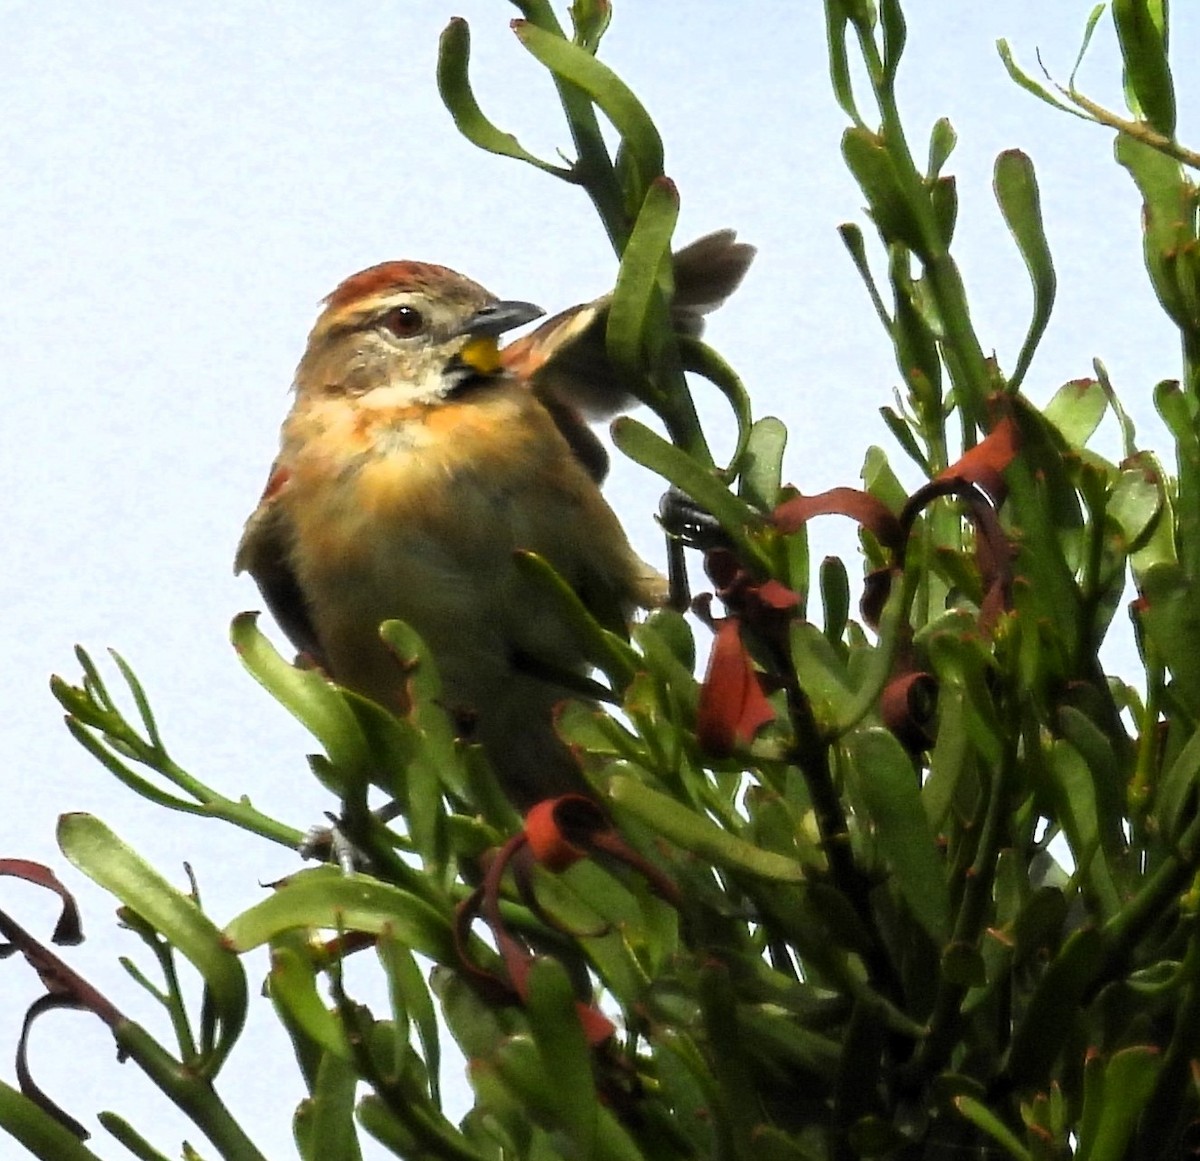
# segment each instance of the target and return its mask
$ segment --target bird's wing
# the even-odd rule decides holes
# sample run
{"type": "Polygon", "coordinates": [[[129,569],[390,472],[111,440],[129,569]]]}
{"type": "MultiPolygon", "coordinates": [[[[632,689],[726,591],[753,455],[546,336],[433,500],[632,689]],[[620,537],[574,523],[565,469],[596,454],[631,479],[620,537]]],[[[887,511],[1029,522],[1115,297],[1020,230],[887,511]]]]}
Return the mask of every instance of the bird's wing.
{"type": "MultiPolygon", "coordinates": [[[[601,418],[629,409],[636,401],[606,355],[606,333],[611,296],[560,312],[500,351],[501,362],[508,371],[528,383],[553,416],[574,450],[596,481],[602,480],[607,468],[607,456],[582,417],[601,418]]],[[[680,332],[695,337],[702,333],[705,315],[718,308],[739,286],[756,253],[755,247],[737,241],[735,230],[727,229],[704,236],[674,254],[675,295],[671,307],[673,323],[680,332]]]]}
{"type": "Polygon", "coordinates": [[[288,471],[277,463],[273,468],[258,506],[248,519],[236,552],[234,566],[235,574],[248,571],[254,579],[273,617],[298,651],[324,667],[325,663],[306,599],[290,560],[288,549],[291,539],[286,513],[278,501],[279,495],[288,484],[288,471]]]}

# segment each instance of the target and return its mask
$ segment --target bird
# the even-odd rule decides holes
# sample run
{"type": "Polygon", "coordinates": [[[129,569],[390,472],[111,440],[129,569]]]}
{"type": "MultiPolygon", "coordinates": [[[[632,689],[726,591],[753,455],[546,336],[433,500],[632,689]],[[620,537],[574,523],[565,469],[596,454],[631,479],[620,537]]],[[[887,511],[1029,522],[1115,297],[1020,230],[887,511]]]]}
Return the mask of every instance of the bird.
{"type": "MultiPolygon", "coordinates": [[[[304,658],[337,683],[399,714],[407,709],[405,672],[379,636],[382,621],[402,619],[422,637],[441,677],[442,703],[467,741],[481,744],[507,797],[520,811],[547,797],[587,790],[578,764],[553,726],[555,705],[578,692],[565,678],[588,670],[572,630],[531,595],[513,554],[532,551],[546,559],[600,621],[623,632],[637,611],[657,608],[667,600],[667,580],[636,554],[601,490],[608,455],[587,421],[626,409],[636,401],[605,355],[604,336],[611,295],[569,308],[503,348],[499,337],[544,315],[528,302],[499,299],[474,281],[442,265],[406,260],[384,262],[349,276],[324,300],[294,377],[292,405],[282,426],[279,452],[235,552],[235,573],[249,572],[281,629],[304,658]]],[[[674,255],[676,289],[671,314],[679,331],[698,335],[705,316],[737,288],[755,252],[726,229],[702,238],[674,255]]]]}

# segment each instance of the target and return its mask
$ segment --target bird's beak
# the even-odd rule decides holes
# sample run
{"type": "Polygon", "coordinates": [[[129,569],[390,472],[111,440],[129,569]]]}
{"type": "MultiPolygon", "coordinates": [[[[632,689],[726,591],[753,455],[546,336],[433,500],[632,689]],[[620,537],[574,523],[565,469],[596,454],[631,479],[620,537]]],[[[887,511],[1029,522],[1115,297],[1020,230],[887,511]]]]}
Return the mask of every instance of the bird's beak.
{"type": "Polygon", "coordinates": [[[539,318],[546,313],[543,309],[531,303],[516,301],[499,301],[483,307],[465,321],[458,333],[468,335],[468,340],[455,359],[478,374],[494,375],[501,367],[498,340],[500,334],[539,318]]]}

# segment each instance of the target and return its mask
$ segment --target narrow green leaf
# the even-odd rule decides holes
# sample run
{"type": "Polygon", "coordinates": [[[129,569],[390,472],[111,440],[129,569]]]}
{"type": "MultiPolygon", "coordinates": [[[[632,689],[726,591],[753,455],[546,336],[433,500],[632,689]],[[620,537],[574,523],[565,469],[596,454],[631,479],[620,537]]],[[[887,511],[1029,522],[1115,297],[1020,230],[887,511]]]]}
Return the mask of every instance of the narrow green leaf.
{"type": "Polygon", "coordinates": [[[454,17],[440,37],[437,70],[437,84],[442,100],[459,130],[472,144],[491,153],[520,160],[568,181],[576,180],[569,169],[544,161],[524,149],[513,135],[500,130],[484,115],[473,93],[469,77],[470,31],[465,19],[454,17]]]}
{"type": "Polygon", "coordinates": [[[1186,820],[1185,809],[1194,801],[1197,790],[1200,786],[1200,730],[1196,730],[1190,737],[1160,780],[1156,791],[1153,808],[1155,817],[1165,838],[1172,841],[1178,836],[1186,820]]]}
{"type": "Polygon", "coordinates": [[[684,370],[701,375],[718,388],[731,406],[737,426],[737,439],[729,463],[728,476],[733,477],[740,472],[752,428],[752,407],[749,395],[741,379],[730,365],[712,348],[700,340],[681,335],[679,344],[684,370]]]}
{"type": "Polygon", "coordinates": [[[629,775],[618,775],[610,780],[607,788],[609,797],[615,805],[627,810],[652,830],[694,854],[710,860],[715,865],[782,882],[802,882],[804,877],[803,868],[793,860],[759,848],[736,837],[686,806],[644,785],[629,775]]]}
{"type": "Polygon", "coordinates": [[[885,242],[900,242],[924,258],[929,258],[928,250],[918,222],[910,206],[894,162],[884,142],[878,135],[862,128],[853,127],[843,132],[842,147],[844,159],[867,199],[872,216],[885,242]]]}
{"type": "Polygon", "coordinates": [[[609,311],[606,333],[606,350],[613,364],[635,383],[658,368],[647,365],[646,339],[655,314],[661,317],[665,310],[663,294],[670,269],[670,245],[679,209],[678,193],[670,179],[659,177],[650,184],[623,254],[609,311]]]}
{"type": "Polygon", "coordinates": [[[1021,87],[1046,103],[1059,110],[1080,117],[1084,116],[1069,105],[1065,104],[1027,74],[1016,64],[1011,48],[1006,39],[1000,38],[996,43],[997,50],[1011,79],[1021,87]]]}
{"type": "Polygon", "coordinates": [[[87,814],[71,813],[60,816],[57,831],[58,846],[73,865],[135,912],[192,963],[206,984],[208,1002],[219,1031],[211,1050],[199,1066],[205,1077],[215,1076],[241,1032],[246,1016],[248,997],[246,981],[240,961],[225,944],[222,933],[191,898],[176,889],[99,820],[87,814]]]}
{"type": "Polygon", "coordinates": [[[781,420],[773,416],[766,416],[754,422],[748,434],[746,448],[737,462],[739,477],[739,495],[763,513],[773,511],[780,501],[783,458],[788,435],[787,428],[781,420]]]}
{"type": "Polygon", "coordinates": [[[833,0],[827,0],[825,5],[827,42],[829,53],[829,69],[834,95],[838,104],[856,125],[863,124],[855,102],[847,49],[848,16],[842,4],[833,0]]]}
{"type": "Polygon", "coordinates": [[[1156,149],[1125,134],[1119,134],[1115,146],[1116,159],[1130,174],[1143,197],[1143,242],[1145,262],[1154,290],[1166,312],[1179,327],[1188,327],[1191,322],[1186,301],[1181,291],[1174,263],[1180,248],[1196,241],[1194,228],[1187,228],[1192,216],[1188,212],[1187,184],[1181,163],[1156,149]]]}
{"type": "Polygon", "coordinates": [[[891,334],[892,321],[875,281],[868,262],[862,230],[855,223],[844,223],[838,226],[838,233],[847,249],[855,266],[863,280],[874,308],[885,329],[891,334]]]}
{"type": "Polygon", "coordinates": [[[883,70],[882,86],[885,91],[891,91],[903,52],[907,36],[907,27],[899,0],[880,0],[880,18],[883,35],[883,70]]]}
{"type": "Polygon", "coordinates": [[[891,731],[874,727],[860,730],[847,740],[859,776],[860,790],[868,808],[879,845],[892,870],[898,890],[923,928],[940,948],[950,937],[950,904],[945,867],[922,806],[919,782],[911,759],[891,731]]]}
{"type": "Polygon", "coordinates": [[[547,1074],[553,1077],[558,1088],[560,1122],[581,1157],[593,1156],[598,1125],[599,1104],[592,1069],[591,1054],[576,1007],[574,992],[565,968],[553,958],[539,957],[529,971],[526,1005],[532,1033],[547,1074]]]}
{"type": "Polygon", "coordinates": [[[409,949],[395,935],[393,929],[389,928],[381,933],[377,945],[377,953],[389,977],[394,1021],[402,1028],[410,1019],[415,1025],[423,1053],[431,1098],[437,1107],[441,1107],[440,1084],[441,1052],[436,1009],[419,965],[409,949]]]}
{"type": "Polygon", "coordinates": [[[663,145],[657,129],[641,102],[616,74],[587,51],[527,21],[515,21],[513,30],[524,47],[556,76],[582,89],[595,103],[610,121],[620,137],[624,146],[636,160],[638,170],[644,189],[663,173],[663,145]]]}
{"type": "Polygon", "coordinates": [[[1106,7],[1106,3],[1098,3],[1093,8],[1088,17],[1082,42],[1068,80],[1068,90],[1074,94],[1075,88],[1075,78],[1087,52],[1096,26],[1106,7]]]}
{"type": "Polygon", "coordinates": [[[1120,900],[1101,841],[1101,820],[1095,776],[1076,747],[1064,740],[1054,742],[1049,755],[1048,771],[1052,776],[1057,793],[1058,815],[1068,839],[1078,874],[1091,884],[1101,902],[1104,918],[1111,918],[1120,908],[1120,900]]]}
{"type": "Polygon", "coordinates": [[[307,1140],[314,1161],[360,1161],[361,1154],[355,1129],[354,1114],[355,1100],[359,1078],[353,1064],[339,1055],[327,1052],[321,1060],[314,1089],[310,1099],[311,1123],[307,1140]]]}
{"type": "Polygon", "coordinates": [[[931,182],[938,178],[945,163],[951,154],[957,143],[957,134],[948,118],[942,117],[936,121],[931,132],[926,178],[931,182]]]}
{"type": "Polygon", "coordinates": [[[1079,1018],[1082,998],[1092,984],[1101,965],[1104,951],[1104,939],[1094,928],[1086,927],[1073,933],[1044,971],[1015,1030],[1008,1052],[1005,1070],[1012,1083],[1019,1088],[1044,1088],[1049,1084],[1050,1071],[1063,1049],[1072,1023],[1079,1018]]]}
{"type": "Polygon", "coordinates": [[[613,631],[602,624],[592,614],[579,596],[546,559],[535,553],[522,551],[514,554],[514,562],[523,579],[529,584],[531,597],[535,595],[540,605],[544,605],[547,617],[554,618],[572,633],[582,655],[603,672],[617,693],[621,693],[633,678],[638,660],[635,651],[613,631]]]}
{"type": "Polygon", "coordinates": [[[0,1126],[33,1156],[45,1161],[101,1161],[97,1154],[88,1149],[74,1134],[23,1094],[0,1079],[0,1126]]]}
{"type": "MultiPolygon", "coordinates": [[[[1127,84],[1134,98],[1131,107],[1133,112],[1142,114],[1159,133],[1168,138],[1174,138],[1176,125],[1176,112],[1173,82],[1167,55],[1166,28],[1155,21],[1149,0],[1112,0],[1112,12],[1124,63],[1127,84]]],[[[1164,4],[1159,10],[1160,18],[1165,8],[1164,4]]]]}
{"type": "Polygon", "coordinates": [[[819,571],[819,581],[824,611],[824,634],[831,645],[840,646],[848,619],[850,600],[849,578],[844,564],[839,557],[827,556],[821,563],[819,571]]]}
{"type": "MultiPolygon", "coordinates": [[[[953,240],[958,210],[957,185],[953,174],[936,178],[929,190],[930,200],[941,243],[944,249],[949,249],[953,240]]],[[[932,315],[927,296],[922,299],[922,313],[927,319],[932,315]]]]}
{"type": "Polygon", "coordinates": [[[658,473],[685,493],[717,519],[724,531],[730,536],[749,562],[755,562],[763,572],[768,571],[768,562],[761,548],[750,538],[749,531],[761,525],[761,516],[729,490],[713,472],[641,423],[628,417],[620,417],[612,423],[611,432],[615,445],[633,460],[658,473]]]}
{"type": "Polygon", "coordinates": [[[1105,1068],[1103,1096],[1094,1136],[1079,1139],[1078,1161],[1122,1161],[1142,1111],[1153,1092],[1163,1061],[1160,1049],[1149,1045],[1134,1045],[1115,1052],[1105,1068]]]}
{"type": "Polygon", "coordinates": [[[901,417],[893,408],[885,406],[879,409],[880,414],[889,430],[907,455],[925,472],[929,472],[929,461],[919,444],[908,421],[901,417]]]}
{"type": "Polygon", "coordinates": [[[1039,193],[1033,166],[1027,155],[1018,150],[1006,150],[997,157],[994,173],[994,190],[1004,218],[1017,244],[1030,275],[1034,293],[1033,317],[1009,382],[1009,390],[1016,391],[1022,382],[1049,320],[1056,292],[1056,277],[1042,222],[1039,193]]]}
{"type": "Polygon", "coordinates": [[[111,1112],[99,1112],[97,1118],[104,1128],[139,1161],[170,1161],[167,1155],[152,1146],[149,1141],[120,1116],[111,1112]]]}
{"type": "Polygon", "coordinates": [[[359,874],[348,876],[334,867],[317,867],[298,872],[276,888],[269,897],[235,917],[224,929],[224,939],[238,952],[248,951],[275,938],[280,933],[298,928],[316,928],[377,933],[390,926],[398,939],[414,951],[441,962],[458,962],[449,918],[435,910],[430,904],[400,889],[359,874]]]}
{"type": "Polygon", "coordinates": [[[241,660],[251,674],[319,740],[334,766],[350,772],[362,771],[370,764],[366,742],[356,717],[347,705],[340,691],[316,670],[297,668],[283,659],[257,627],[257,613],[243,613],[234,618],[231,628],[231,640],[241,660]]]}
{"type": "Polygon", "coordinates": [[[343,1025],[318,994],[315,970],[310,959],[295,947],[280,946],[272,949],[271,968],[267,978],[267,984],[272,1001],[286,1009],[288,1018],[311,1040],[320,1045],[324,1056],[334,1054],[348,1061],[352,1056],[343,1025]]]}
{"type": "Polygon", "coordinates": [[[989,1135],[994,1140],[1016,1161],[1033,1161],[1033,1154],[1023,1146],[1016,1136],[985,1103],[968,1094],[961,1094],[953,1098],[953,1104],[963,1116],[989,1135]]]}

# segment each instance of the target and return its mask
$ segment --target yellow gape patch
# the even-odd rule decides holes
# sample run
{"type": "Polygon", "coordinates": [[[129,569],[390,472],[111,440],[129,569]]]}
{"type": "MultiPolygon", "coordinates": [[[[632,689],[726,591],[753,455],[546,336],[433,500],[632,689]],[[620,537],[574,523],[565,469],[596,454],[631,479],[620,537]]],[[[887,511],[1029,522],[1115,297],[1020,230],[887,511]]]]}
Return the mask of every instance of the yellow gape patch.
{"type": "Polygon", "coordinates": [[[497,337],[489,335],[481,335],[470,338],[459,354],[460,360],[482,374],[492,375],[501,369],[497,337]]]}

